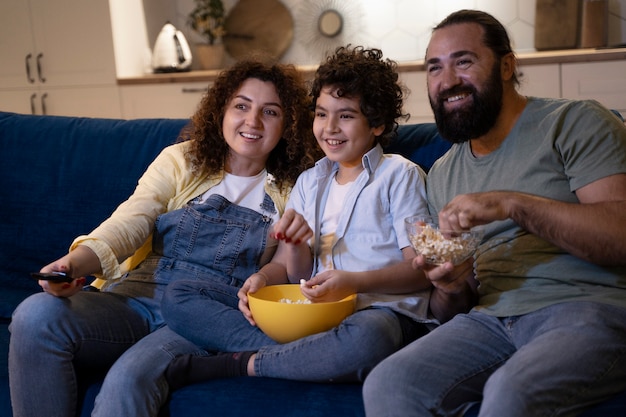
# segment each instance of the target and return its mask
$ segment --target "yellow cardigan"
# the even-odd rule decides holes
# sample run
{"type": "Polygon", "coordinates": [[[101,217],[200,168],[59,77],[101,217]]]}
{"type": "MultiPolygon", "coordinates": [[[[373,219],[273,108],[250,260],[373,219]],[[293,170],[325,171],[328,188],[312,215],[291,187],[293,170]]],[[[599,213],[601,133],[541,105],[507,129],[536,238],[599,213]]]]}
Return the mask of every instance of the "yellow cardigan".
{"type": "MultiPolygon", "coordinates": [[[[115,279],[137,266],[151,250],[152,234],[156,218],[161,214],[181,208],[190,200],[202,194],[222,181],[224,174],[198,176],[192,173],[191,167],[185,156],[189,142],[182,142],[165,148],[150,165],[140,179],[134,193],[114,211],[111,216],[89,234],[77,237],[70,246],[70,251],[82,244],[92,249],[101,261],[102,273],[95,276],[99,279],[91,285],[100,287],[106,279],[115,279]]],[[[265,190],[273,201],[278,212],[282,216],[289,193],[291,189],[278,189],[269,174],[265,186],[265,190]]]]}

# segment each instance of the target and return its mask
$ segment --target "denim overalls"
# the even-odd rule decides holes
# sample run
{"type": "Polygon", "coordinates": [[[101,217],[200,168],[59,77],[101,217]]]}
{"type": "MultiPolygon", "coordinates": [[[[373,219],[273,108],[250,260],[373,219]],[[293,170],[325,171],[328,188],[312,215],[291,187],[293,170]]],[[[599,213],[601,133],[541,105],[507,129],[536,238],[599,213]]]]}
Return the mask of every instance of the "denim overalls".
{"type": "Polygon", "coordinates": [[[129,297],[128,302],[134,304],[135,309],[143,310],[143,315],[148,317],[154,330],[164,324],[160,308],[165,287],[171,282],[178,280],[210,280],[239,288],[252,273],[259,271],[259,261],[265,249],[267,237],[271,223],[271,216],[276,210],[272,199],[266,193],[260,209],[265,215],[250,209],[233,204],[220,195],[214,194],[202,203],[197,203],[197,199],[193,200],[184,207],[161,215],[156,220],[151,253],[135,270],[131,271],[120,280],[107,286],[104,290],[129,297]]]}

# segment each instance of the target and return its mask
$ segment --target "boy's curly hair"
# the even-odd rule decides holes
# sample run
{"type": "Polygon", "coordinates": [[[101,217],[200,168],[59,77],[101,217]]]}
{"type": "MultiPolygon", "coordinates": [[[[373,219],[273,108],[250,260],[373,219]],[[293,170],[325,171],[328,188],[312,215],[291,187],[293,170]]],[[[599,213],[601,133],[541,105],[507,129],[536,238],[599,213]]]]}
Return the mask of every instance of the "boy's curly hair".
{"type": "Polygon", "coordinates": [[[281,140],[271,152],[266,163],[267,171],[273,175],[278,187],[291,186],[301,172],[312,166],[321,154],[312,132],[312,113],[305,83],[294,66],[277,63],[269,58],[257,56],[242,60],[220,73],[202,99],[190,123],[181,135],[181,140],[191,140],[191,146],[187,156],[197,174],[204,173],[212,174],[219,173],[223,168],[230,149],[223,136],[222,123],[227,105],[245,81],[251,78],[273,83],[280,99],[284,113],[284,129],[281,140]]]}
{"type": "Polygon", "coordinates": [[[408,92],[407,88],[399,82],[399,76],[397,70],[397,63],[388,59],[382,60],[383,52],[378,49],[366,49],[361,46],[352,47],[348,45],[337,48],[317,69],[311,88],[312,103],[314,108],[321,91],[325,87],[331,86],[336,89],[336,94],[341,97],[358,97],[360,101],[360,109],[368,121],[370,127],[385,126],[384,131],[377,139],[382,146],[387,145],[391,137],[397,129],[398,123],[396,119],[409,116],[402,111],[404,98],[408,92]]]}

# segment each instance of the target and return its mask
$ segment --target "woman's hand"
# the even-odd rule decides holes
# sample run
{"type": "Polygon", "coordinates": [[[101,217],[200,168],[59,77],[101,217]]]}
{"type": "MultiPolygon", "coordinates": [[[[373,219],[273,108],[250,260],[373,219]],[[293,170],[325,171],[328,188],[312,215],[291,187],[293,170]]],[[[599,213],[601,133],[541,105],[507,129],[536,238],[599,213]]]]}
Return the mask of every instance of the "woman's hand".
{"type": "Polygon", "coordinates": [[[274,226],[272,232],[273,238],[297,245],[301,243],[306,242],[313,236],[313,232],[303,216],[292,209],[288,209],[274,226]]]}
{"type": "Polygon", "coordinates": [[[39,271],[43,273],[58,272],[62,272],[69,276],[75,278],[70,282],[56,282],[45,280],[39,280],[38,282],[44,291],[52,295],[59,297],[69,297],[81,291],[86,282],[86,277],[74,277],[75,270],[72,267],[72,257],[71,253],[52,263],[47,265],[39,271]]]}
{"type": "MultiPolygon", "coordinates": [[[[52,295],[59,297],[70,297],[78,292],[82,290],[86,282],[86,277],[74,278],[71,283],[63,282],[53,282],[46,280],[39,280],[38,282],[44,291],[52,295]]],[[[50,271],[44,271],[43,268],[41,272],[52,272],[50,271]]]]}
{"type": "Polygon", "coordinates": [[[42,268],[40,272],[44,273],[57,272],[64,272],[67,276],[75,278],[69,283],[56,283],[44,280],[39,280],[39,284],[45,292],[60,297],[69,297],[81,291],[86,282],[85,276],[101,272],[100,260],[92,250],[86,246],[80,245],[66,255],[42,268]]]}
{"type": "Polygon", "coordinates": [[[250,310],[249,305],[248,292],[253,293],[266,286],[267,284],[267,278],[264,274],[260,273],[255,273],[250,276],[244,283],[238,292],[239,303],[238,304],[239,309],[251,325],[256,326],[256,323],[253,318],[252,314],[250,310]]]}

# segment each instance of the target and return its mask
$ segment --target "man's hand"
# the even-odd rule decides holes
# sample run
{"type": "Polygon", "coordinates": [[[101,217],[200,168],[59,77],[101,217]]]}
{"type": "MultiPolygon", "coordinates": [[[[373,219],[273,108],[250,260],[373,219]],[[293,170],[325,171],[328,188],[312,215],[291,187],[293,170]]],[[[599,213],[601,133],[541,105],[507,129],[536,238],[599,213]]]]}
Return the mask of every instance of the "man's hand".
{"type": "Polygon", "coordinates": [[[456,266],[449,262],[447,262],[442,265],[435,265],[427,264],[423,256],[419,255],[413,259],[413,267],[422,270],[428,280],[432,283],[433,287],[430,300],[430,309],[432,314],[442,323],[449,321],[455,314],[468,312],[478,301],[478,282],[475,278],[473,268],[474,259],[471,258],[456,266]]]}
{"type": "Polygon", "coordinates": [[[493,191],[489,192],[475,193],[458,195],[451,200],[439,213],[439,225],[442,230],[468,230],[475,226],[486,224],[499,220],[504,220],[510,217],[510,208],[508,204],[514,193],[502,191],[493,191]]]}

